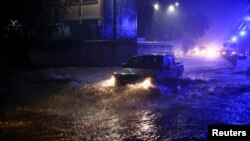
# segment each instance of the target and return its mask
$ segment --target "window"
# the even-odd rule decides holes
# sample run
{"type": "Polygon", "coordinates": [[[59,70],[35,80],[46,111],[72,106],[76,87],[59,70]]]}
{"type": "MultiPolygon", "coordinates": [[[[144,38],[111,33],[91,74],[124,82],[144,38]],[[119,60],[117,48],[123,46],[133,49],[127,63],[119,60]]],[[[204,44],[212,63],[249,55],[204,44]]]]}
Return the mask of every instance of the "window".
{"type": "Polygon", "coordinates": [[[144,68],[161,68],[162,66],[162,57],[149,57],[145,58],[144,66],[145,64],[144,68]]]}
{"type": "Polygon", "coordinates": [[[174,59],[172,57],[168,57],[170,62],[170,65],[174,65],[175,63],[174,59]]]}
{"type": "Polygon", "coordinates": [[[163,59],[163,68],[167,68],[166,67],[170,66],[170,62],[168,57],[166,55],[163,59]]]}
{"type": "Polygon", "coordinates": [[[125,66],[125,67],[132,68],[142,68],[144,63],[144,59],[141,57],[138,57],[134,58],[128,62],[125,66]]]}
{"type": "Polygon", "coordinates": [[[93,4],[98,3],[98,0],[82,0],[82,3],[85,4],[93,4]]]}
{"type": "Polygon", "coordinates": [[[66,0],[66,3],[70,6],[79,5],[79,0],[66,0]]]}
{"type": "Polygon", "coordinates": [[[67,4],[70,6],[79,5],[80,1],[82,4],[94,4],[98,3],[98,0],[66,0],[67,4]]]}
{"type": "Polygon", "coordinates": [[[125,65],[125,67],[132,68],[141,68],[156,69],[156,68],[158,69],[162,67],[162,57],[137,57],[135,58],[134,58],[125,65]]]}

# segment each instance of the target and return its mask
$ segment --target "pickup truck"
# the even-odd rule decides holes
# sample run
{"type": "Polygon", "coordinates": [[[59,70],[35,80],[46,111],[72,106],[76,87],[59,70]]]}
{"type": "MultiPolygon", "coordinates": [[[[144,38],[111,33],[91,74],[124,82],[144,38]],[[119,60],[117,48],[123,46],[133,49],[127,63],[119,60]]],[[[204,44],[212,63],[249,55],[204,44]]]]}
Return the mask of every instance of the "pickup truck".
{"type": "Polygon", "coordinates": [[[115,77],[115,82],[116,86],[127,84],[141,83],[142,82],[149,78],[152,82],[152,83],[163,80],[167,80],[171,78],[176,78],[181,77],[184,71],[184,67],[183,62],[175,62],[175,58],[172,53],[168,53],[166,54],[153,54],[139,55],[134,57],[129,61],[127,63],[123,64],[123,68],[119,71],[113,73],[114,79],[115,77]]]}

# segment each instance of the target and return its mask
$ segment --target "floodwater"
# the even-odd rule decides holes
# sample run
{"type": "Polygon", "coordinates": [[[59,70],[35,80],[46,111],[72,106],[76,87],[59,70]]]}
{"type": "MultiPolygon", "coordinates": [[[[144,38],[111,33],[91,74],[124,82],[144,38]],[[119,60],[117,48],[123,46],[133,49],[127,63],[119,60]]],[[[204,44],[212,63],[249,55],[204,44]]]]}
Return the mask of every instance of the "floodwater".
{"type": "Polygon", "coordinates": [[[213,124],[250,124],[250,74],[247,70],[250,65],[248,60],[243,60],[238,62],[237,66],[233,66],[222,58],[213,59],[186,57],[183,59],[185,67],[185,72],[182,78],[173,84],[163,83],[157,84],[157,88],[148,90],[140,88],[126,86],[122,88],[118,89],[111,87],[105,87],[100,84],[110,77],[111,73],[120,68],[63,68],[29,71],[25,71],[14,75],[4,74],[1,80],[0,135],[0,140],[72,140],[76,141],[83,140],[100,141],[105,140],[109,141],[148,140],[162,140],[166,141],[179,140],[207,140],[207,126],[213,124]]]}

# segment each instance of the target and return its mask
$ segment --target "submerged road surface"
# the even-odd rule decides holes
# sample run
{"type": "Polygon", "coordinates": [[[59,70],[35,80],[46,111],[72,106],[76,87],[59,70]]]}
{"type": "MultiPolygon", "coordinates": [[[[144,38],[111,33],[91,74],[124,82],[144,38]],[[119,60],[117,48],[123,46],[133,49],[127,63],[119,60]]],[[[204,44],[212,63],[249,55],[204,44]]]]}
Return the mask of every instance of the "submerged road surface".
{"type": "Polygon", "coordinates": [[[213,59],[186,57],[183,59],[185,67],[185,72],[182,78],[174,85],[162,84],[158,84],[158,90],[149,90],[133,87],[125,87],[120,89],[116,89],[102,86],[102,82],[109,78],[112,72],[120,68],[62,68],[14,72],[1,72],[0,122],[0,140],[37,140],[35,141],[44,140],[48,141],[53,140],[73,140],[77,141],[82,140],[106,141],[125,140],[162,140],[166,141],[179,140],[207,140],[207,126],[211,124],[250,124],[250,75],[248,67],[250,66],[249,60],[245,60],[239,61],[236,68],[222,58],[213,59]]]}

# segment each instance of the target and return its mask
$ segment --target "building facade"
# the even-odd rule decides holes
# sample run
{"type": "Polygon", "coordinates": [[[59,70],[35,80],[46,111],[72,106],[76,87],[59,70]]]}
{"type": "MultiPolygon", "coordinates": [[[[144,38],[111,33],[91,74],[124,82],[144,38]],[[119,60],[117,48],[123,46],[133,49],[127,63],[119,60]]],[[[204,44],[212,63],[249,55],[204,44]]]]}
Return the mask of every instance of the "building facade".
{"type": "Polygon", "coordinates": [[[68,5],[68,13],[65,17],[64,26],[68,27],[67,31],[70,36],[82,41],[87,40],[135,40],[137,37],[137,21],[136,0],[64,0],[68,5]]]}
{"type": "Polygon", "coordinates": [[[234,50],[239,53],[244,53],[242,54],[250,55],[250,17],[250,5],[246,0],[245,4],[245,8],[242,8],[240,13],[236,21],[237,21],[235,25],[233,25],[233,26],[230,33],[227,38],[223,46],[228,49],[233,50],[234,50]]]}

